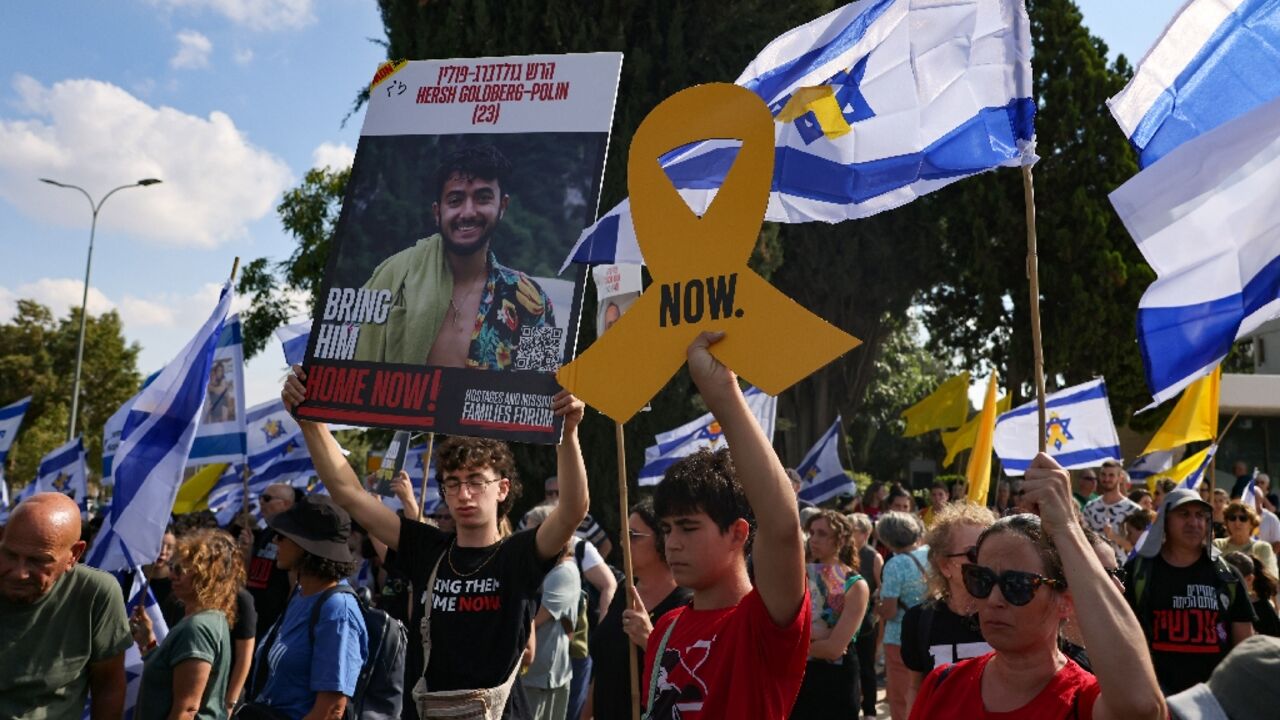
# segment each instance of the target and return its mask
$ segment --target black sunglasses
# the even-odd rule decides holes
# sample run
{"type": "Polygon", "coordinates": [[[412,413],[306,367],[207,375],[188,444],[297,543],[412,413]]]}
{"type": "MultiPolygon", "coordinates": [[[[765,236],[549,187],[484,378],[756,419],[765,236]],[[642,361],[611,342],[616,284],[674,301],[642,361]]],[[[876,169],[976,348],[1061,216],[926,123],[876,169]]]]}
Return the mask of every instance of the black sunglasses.
{"type": "Polygon", "coordinates": [[[998,584],[1003,597],[1012,605],[1021,606],[1029,603],[1041,585],[1062,589],[1067,586],[1063,582],[1032,573],[1010,570],[998,574],[989,568],[967,562],[962,568],[962,577],[966,589],[974,598],[983,599],[989,597],[994,587],[998,584]]]}

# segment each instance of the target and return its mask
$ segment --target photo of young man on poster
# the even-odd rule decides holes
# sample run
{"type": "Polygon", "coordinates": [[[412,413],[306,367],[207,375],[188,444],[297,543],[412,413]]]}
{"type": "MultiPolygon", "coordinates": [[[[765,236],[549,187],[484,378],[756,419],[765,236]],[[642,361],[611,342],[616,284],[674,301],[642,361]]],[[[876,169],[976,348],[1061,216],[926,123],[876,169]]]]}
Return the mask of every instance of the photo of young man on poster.
{"type": "Polygon", "coordinates": [[[456,149],[443,158],[435,174],[431,211],[439,231],[381,262],[363,287],[369,291],[389,290],[392,300],[385,324],[362,327],[353,360],[500,370],[512,368],[524,328],[555,328],[555,306],[541,286],[522,271],[502,265],[491,243],[508,209],[511,162],[493,144],[480,144],[456,149]]]}

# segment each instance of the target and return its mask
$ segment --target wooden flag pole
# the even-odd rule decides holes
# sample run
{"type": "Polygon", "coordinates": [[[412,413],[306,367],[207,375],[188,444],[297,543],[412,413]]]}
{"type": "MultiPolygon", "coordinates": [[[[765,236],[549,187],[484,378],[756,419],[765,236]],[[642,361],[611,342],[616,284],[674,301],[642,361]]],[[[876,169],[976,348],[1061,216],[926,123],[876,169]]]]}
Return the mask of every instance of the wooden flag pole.
{"type": "Polygon", "coordinates": [[[425,502],[427,491],[427,487],[430,480],[429,476],[434,443],[435,432],[430,432],[428,435],[427,446],[425,451],[424,474],[422,486],[420,493],[418,511],[418,521],[421,522],[425,519],[425,502]]]}
{"type": "Polygon", "coordinates": [[[1030,165],[1023,165],[1022,169],[1027,236],[1027,270],[1030,292],[1030,313],[1033,348],[1033,365],[1038,407],[1038,421],[1039,427],[1038,448],[1041,453],[1045,452],[1047,447],[1046,419],[1046,397],[1040,316],[1037,242],[1032,169],[1030,165]]]}
{"type": "MultiPolygon", "coordinates": [[[[628,605],[630,607],[634,586],[634,577],[630,538],[628,489],[625,454],[624,429],[623,423],[617,422],[615,426],[615,433],[617,453],[619,510],[620,514],[620,540],[622,549],[625,591],[628,605]]],[[[640,720],[640,701],[639,668],[636,663],[635,652],[630,649],[630,641],[628,638],[628,661],[630,681],[632,720],[640,720]]]]}

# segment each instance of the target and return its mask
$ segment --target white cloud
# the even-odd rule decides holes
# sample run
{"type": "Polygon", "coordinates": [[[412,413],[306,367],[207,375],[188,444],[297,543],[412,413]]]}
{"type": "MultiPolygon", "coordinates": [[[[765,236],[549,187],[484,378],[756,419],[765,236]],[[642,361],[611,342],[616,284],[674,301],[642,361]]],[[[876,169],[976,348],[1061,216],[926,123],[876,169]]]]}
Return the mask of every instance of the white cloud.
{"type": "Polygon", "coordinates": [[[243,66],[247,65],[252,61],[254,54],[252,50],[247,48],[244,48],[235,50],[232,57],[234,62],[239,65],[243,66]]]}
{"type": "Polygon", "coordinates": [[[223,16],[234,23],[256,30],[277,30],[303,27],[315,21],[313,10],[313,0],[152,0],[152,3],[174,9],[179,8],[213,12],[223,16]]]}
{"type": "Polygon", "coordinates": [[[179,48],[177,52],[170,61],[171,67],[179,69],[194,69],[207,68],[209,64],[209,57],[212,51],[212,43],[205,35],[193,30],[182,30],[176,36],[179,48]]]}
{"type": "Polygon", "coordinates": [[[336,143],[324,142],[313,150],[312,156],[313,160],[313,167],[320,168],[328,168],[332,170],[343,170],[351,167],[355,156],[355,151],[344,143],[336,143]]]}
{"type": "Polygon", "coordinates": [[[293,182],[288,168],[280,158],[252,145],[227,114],[215,110],[205,119],[168,107],[153,107],[113,84],[89,79],[65,80],[47,87],[29,76],[18,74],[13,81],[22,118],[0,117],[0,197],[35,219],[64,227],[82,227],[87,220],[82,198],[33,181],[45,177],[82,186],[96,199],[112,188],[140,178],[160,178],[164,184],[119,192],[98,219],[101,226],[176,246],[214,247],[231,238],[243,236],[247,225],[271,213],[279,195],[293,182]]]}
{"type": "MultiPolygon", "coordinates": [[[[38,280],[20,285],[13,289],[0,287],[0,320],[10,320],[16,312],[16,304],[19,299],[34,300],[51,309],[55,318],[65,317],[72,307],[79,307],[82,301],[84,284],[81,280],[69,278],[43,278],[38,280]]],[[[115,308],[115,304],[96,288],[90,285],[87,302],[90,315],[97,315],[115,308]]]]}

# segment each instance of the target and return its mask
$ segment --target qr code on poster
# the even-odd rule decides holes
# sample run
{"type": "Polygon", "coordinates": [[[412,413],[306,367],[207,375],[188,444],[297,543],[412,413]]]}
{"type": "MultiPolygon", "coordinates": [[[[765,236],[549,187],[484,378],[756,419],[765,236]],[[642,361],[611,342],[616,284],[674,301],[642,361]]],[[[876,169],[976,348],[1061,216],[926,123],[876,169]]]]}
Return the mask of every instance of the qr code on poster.
{"type": "Polygon", "coordinates": [[[529,370],[545,372],[554,372],[559,369],[561,361],[563,329],[555,327],[522,327],[516,354],[515,370],[529,370]]]}

